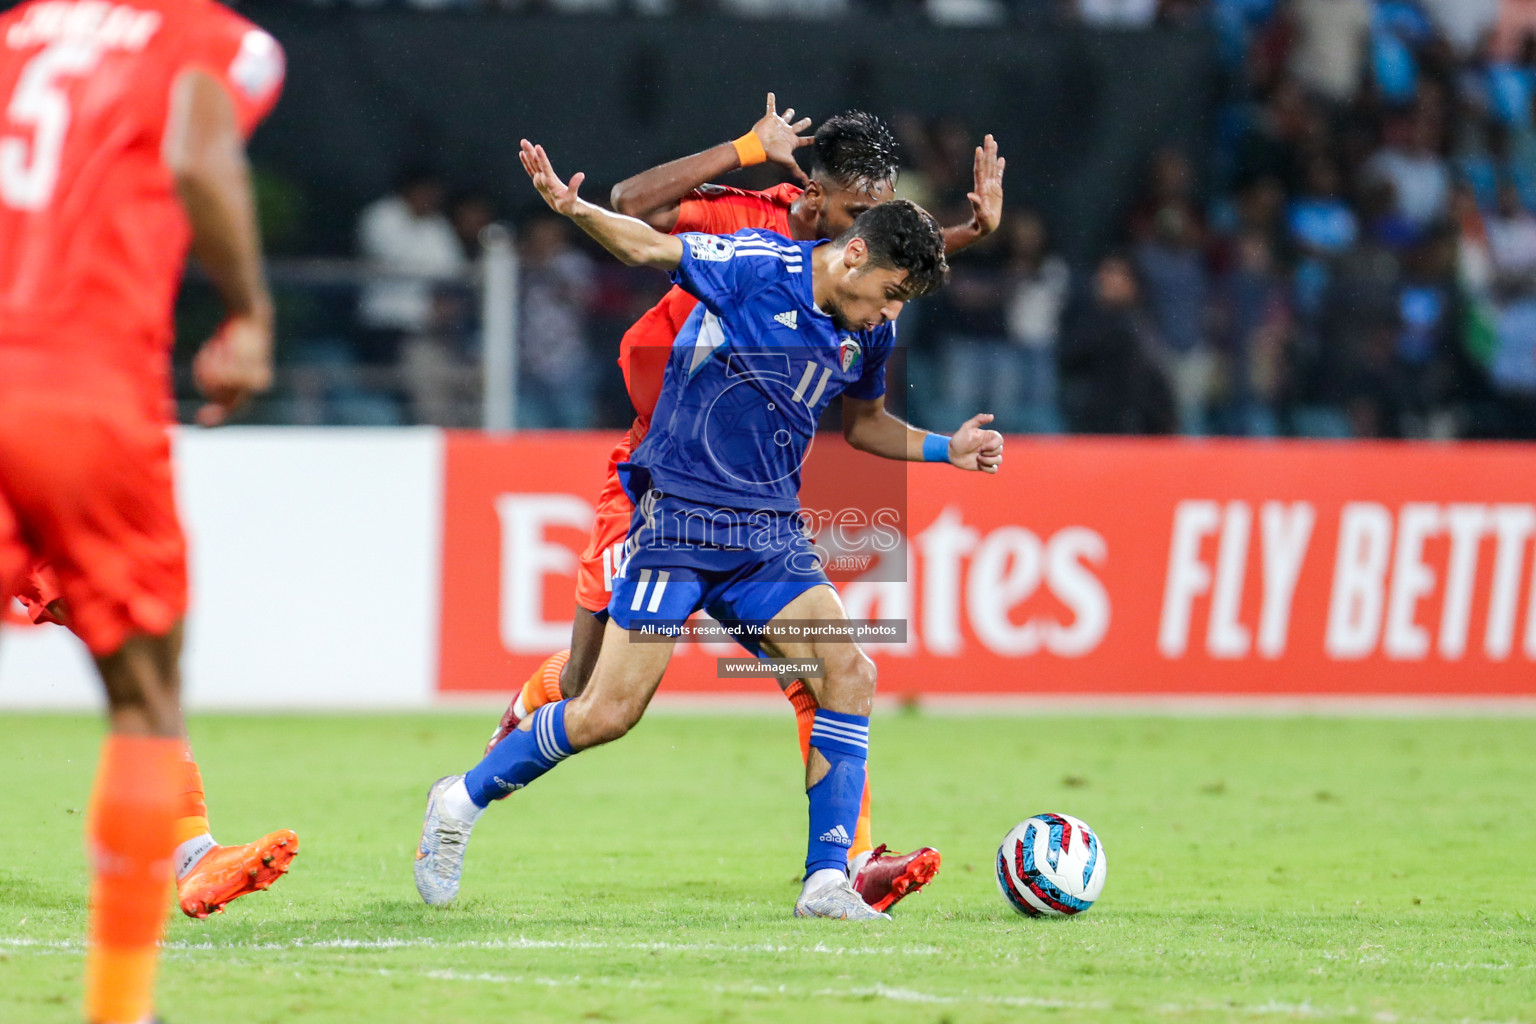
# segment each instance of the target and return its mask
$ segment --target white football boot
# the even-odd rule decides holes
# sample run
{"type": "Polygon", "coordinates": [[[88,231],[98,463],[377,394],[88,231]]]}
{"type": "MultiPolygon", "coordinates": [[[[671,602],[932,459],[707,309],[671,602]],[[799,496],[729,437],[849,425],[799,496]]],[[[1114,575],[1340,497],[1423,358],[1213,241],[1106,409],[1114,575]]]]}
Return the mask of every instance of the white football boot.
{"type": "Polygon", "coordinates": [[[414,866],[415,883],[419,894],[426,904],[434,906],[446,905],[454,899],[459,889],[465,851],[475,822],[462,821],[449,813],[444,805],[443,795],[464,777],[455,775],[441,778],[430,789],[425,818],[414,866]]]}
{"type": "Polygon", "coordinates": [[[838,875],[812,891],[803,891],[794,908],[794,917],[811,917],[855,921],[892,920],[890,915],[874,909],[854,889],[845,875],[838,875]]]}

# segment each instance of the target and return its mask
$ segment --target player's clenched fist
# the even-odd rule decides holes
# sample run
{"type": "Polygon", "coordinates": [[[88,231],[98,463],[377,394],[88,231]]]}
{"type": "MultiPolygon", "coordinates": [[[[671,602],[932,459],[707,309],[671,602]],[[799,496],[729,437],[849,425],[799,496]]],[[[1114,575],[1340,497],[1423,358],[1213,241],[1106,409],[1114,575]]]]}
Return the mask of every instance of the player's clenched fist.
{"type": "Polygon", "coordinates": [[[570,216],[576,211],[579,201],[578,190],[585,177],[584,172],[575,173],[568,184],[561,181],[555,173],[543,147],[522,139],[521,144],[520,159],[525,170],[529,175],[535,187],[550,207],[565,216],[570,216]]]}
{"type": "Polygon", "coordinates": [[[992,422],[993,414],[981,413],[967,420],[951,438],[949,445],[950,462],[958,468],[996,474],[1000,468],[1003,454],[1003,435],[998,431],[984,428],[985,424],[992,422]]]}
{"type": "Polygon", "coordinates": [[[254,395],[266,391],[272,384],[272,328],[269,316],[242,315],[229,318],[216,334],[205,343],[195,358],[193,366],[194,377],[199,390],[209,401],[197,413],[197,422],[206,427],[218,426],[254,395]]]}

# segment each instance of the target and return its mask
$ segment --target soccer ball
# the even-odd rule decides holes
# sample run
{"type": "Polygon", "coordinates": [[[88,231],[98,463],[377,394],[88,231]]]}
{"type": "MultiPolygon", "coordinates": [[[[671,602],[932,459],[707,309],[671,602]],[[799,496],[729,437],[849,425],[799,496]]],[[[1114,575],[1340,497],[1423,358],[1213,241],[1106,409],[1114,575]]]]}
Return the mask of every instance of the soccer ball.
{"type": "Polygon", "coordinates": [[[1070,916],[1086,912],[1103,891],[1108,866],[1104,849],[1094,832],[1082,820],[1063,814],[1047,813],[1028,818],[1007,833],[998,852],[996,874],[1000,890],[1011,907],[1023,916],[1070,916]]]}

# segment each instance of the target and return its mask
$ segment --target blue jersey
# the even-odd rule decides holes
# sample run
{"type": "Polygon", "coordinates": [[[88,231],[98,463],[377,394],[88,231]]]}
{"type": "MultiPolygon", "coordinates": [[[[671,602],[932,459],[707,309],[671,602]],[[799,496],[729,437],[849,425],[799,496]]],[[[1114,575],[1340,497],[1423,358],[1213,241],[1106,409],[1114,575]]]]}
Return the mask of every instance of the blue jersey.
{"type": "Polygon", "coordinates": [[[885,394],[885,368],[896,339],[894,324],[857,332],[841,331],[814,303],[810,258],[817,243],[797,243],[767,230],[744,230],[729,236],[682,233],[684,253],[672,280],[700,300],[673,345],[649,433],[631,457],[625,478],[633,497],[646,488],[725,508],[794,512],[799,506],[800,471],[824,409],[838,395],[872,400],[885,394]]]}

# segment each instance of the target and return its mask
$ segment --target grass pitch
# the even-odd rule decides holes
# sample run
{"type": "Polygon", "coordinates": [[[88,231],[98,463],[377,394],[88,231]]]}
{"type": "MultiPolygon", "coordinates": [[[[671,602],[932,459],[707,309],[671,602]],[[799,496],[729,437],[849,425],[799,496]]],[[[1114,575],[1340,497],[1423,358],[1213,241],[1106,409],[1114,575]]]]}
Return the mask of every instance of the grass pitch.
{"type": "MultiPolygon", "coordinates": [[[[1536,720],[1145,719],[877,716],[873,760],[876,838],[900,849],[929,842],[945,854],[941,876],[883,927],[791,919],[805,837],[798,755],[788,710],[776,717],[654,716],[618,745],[584,754],[491,811],[475,832],[459,904],[435,911],[418,903],[410,869],[428,783],[474,763],[494,715],[387,717],[202,717],[191,723],[218,838],[235,843],[284,825],[300,832],[303,850],[289,878],[204,923],[174,916],[160,983],[162,1011],[171,1024],[459,1024],[499,1021],[880,1022],[1331,1020],[1388,1021],[1536,1021],[1536,720]],[[1097,829],[1110,859],[1106,892],[1090,914],[1069,921],[1016,918],[996,892],[991,863],[1001,834],[1031,812],[1075,813],[1097,829]]],[[[0,1010],[2,1024],[47,1024],[77,1020],[86,876],[80,835],[101,727],[94,718],[0,715],[0,1010]]]]}

